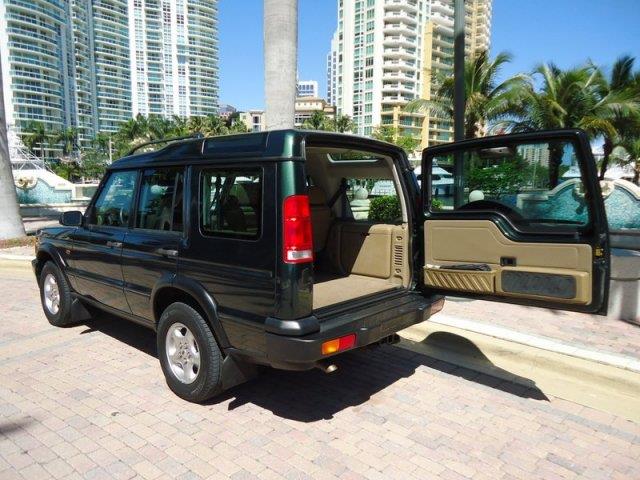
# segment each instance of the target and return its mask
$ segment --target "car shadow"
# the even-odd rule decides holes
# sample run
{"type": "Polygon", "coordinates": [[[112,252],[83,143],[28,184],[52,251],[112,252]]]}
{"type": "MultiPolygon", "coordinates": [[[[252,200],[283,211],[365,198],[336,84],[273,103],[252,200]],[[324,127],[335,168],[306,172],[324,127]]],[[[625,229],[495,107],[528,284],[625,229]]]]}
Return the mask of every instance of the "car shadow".
{"type": "MultiPolygon", "coordinates": [[[[330,375],[318,370],[298,372],[264,368],[256,378],[246,383],[235,387],[210,400],[206,405],[226,405],[230,411],[252,403],[280,417],[302,422],[313,422],[331,418],[344,409],[364,404],[375,395],[394,383],[410,377],[418,370],[429,372],[431,370],[457,377],[520,397],[538,400],[549,400],[532,380],[516,376],[495,366],[471,341],[459,336],[437,331],[422,342],[427,345],[448,343],[453,348],[465,350],[466,355],[473,354],[477,365],[479,361],[487,362],[482,371],[492,370],[500,375],[490,376],[393,345],[370,347],[343,354],[334,360],[339,369],[330,375]],[[509,377],[515,381],[502,380],[509,377]]],[[[155,334],[147,328],[113,317],[102,314],[86,322],[88,328],[80,334],[100,332],[152,356],[157,357],[155,334]]],[[[158,376],[162,374],[158,367],[158,376]]]]}

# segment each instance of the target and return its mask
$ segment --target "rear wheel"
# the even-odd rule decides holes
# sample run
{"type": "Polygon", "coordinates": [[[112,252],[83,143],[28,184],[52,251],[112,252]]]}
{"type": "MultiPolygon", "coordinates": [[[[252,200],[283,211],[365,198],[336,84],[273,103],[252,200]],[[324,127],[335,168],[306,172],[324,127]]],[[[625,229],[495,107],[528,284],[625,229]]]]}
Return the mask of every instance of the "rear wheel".
{"type": "Polygon", "coordinates": [[[208,325],[199,313],[187,304],[177,302],[170,305],[163,313],[158,324],[157,341],[158,352],[161,365],[167,383],[171,390],[183,399],[193,402],[202,402],[220,393],[222,384],[221,379],[222,355],[217,343],[208,325]]]}
{"type": "Polygon", "coordinates": [[[39,281],[41,300],[44,312],[50,324],[59,327],[63,327],[72,323],[71,308],[71,293],[70,288],[64,276],[56,264],[51,261],[47,261],[41,271],[39,281]]]}

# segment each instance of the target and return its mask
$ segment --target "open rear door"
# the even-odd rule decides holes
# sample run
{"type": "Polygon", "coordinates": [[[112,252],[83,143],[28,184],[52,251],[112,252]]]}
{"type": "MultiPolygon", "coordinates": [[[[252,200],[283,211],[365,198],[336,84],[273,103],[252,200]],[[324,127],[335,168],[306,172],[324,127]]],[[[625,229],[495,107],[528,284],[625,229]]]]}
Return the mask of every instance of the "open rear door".
{"type": "Polygon", "coordinates": [[[423,280],[425,291],[558,309],[606,314],[609,282],[609,256],[608,231],[603,199],[595,164],[586,134],[578,129],[506,135],[470,140],[427,148],[423,153],[422,184],[425,217],[424,222],[423,280]]]}

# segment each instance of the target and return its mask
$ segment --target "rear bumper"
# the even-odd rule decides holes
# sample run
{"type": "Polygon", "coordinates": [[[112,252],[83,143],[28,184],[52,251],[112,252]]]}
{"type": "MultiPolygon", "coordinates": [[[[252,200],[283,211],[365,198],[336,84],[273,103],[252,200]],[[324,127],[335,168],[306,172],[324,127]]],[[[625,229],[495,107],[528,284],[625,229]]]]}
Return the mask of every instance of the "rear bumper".
{"type": "Polygon", "coordinates": [[[266,333],[266,350],[268,363],[273,367],[290,370],[307,370],[315,367],[319,361],[331,358],[344,352],[323,356],[321,348],[323,342],[353,333],[357,334],[355,348],[363,347],[377,342],[405,328],[428,319],[434,310],[438,311],[441,307],[442,296],[425,297],[415,292],[408,292],[395,298],[374,303],[365,307],[346,311],[320,319],[318,332],[300,336],[295,336],[266,333]]]}

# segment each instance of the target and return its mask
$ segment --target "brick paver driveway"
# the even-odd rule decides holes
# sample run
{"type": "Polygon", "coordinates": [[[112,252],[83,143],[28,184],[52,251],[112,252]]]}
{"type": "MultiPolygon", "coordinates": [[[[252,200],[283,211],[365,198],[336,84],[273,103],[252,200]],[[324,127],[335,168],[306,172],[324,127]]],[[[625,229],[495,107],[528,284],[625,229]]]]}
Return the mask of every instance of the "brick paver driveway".
{"type": "Polygon", "coordinates": [[[180,400],[166,389],[156,357],[152,332],[106,316],[75,328],[58,329],[48,326],[40,309],[34,278],[25,270],[0,269],[0,478],[156,478],[387,478],[640,478],[640,426],[612,416],[556,399],[547,399],[539,391],[508,384],[395,347],[353,353],[340,363],[340,370],[331,376],[318,372],[296,373],[268,371],[255,381],[235,389],[207,405],[191,405],[180,400]]]}

